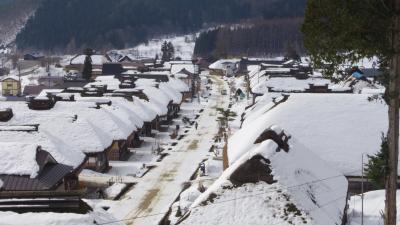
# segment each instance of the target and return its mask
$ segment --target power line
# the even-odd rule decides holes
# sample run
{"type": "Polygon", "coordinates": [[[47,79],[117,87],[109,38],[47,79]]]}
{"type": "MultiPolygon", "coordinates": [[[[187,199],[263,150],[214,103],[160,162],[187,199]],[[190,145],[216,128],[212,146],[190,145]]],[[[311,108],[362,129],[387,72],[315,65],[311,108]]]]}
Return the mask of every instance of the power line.
{"type": "MultiPolygon", "coordinates": [[[[149,214],[141,216],[137,216],[130,218],[112,221],[101,223],[96,223],[99,225],[103,225],[110,224],[118,222],[122,222],[127,221],[143,218],[151,217],[155,216],[164,215],[168,212],[159,212],[161,213],[157,213],[149,214]]],[[[264,192],[250,195],[245,195],[241,197],[239,197],[228,199],[222,201],[214,202],[210,203],[209,205],[226,203],[227,202],[235,201],[239,199],[242,199],[266,194],[276,192],[276,190],[269,190],[264,192]]],[[[313,184],[332,179],[344,176],[345,175],[338,175],[334,176],[328,177],[321,179],[319,179],[304,183],[287,187],[287,189],[297,188],[303,186],[311,184],[313,184]]],[[[313,211],[322,207],[329,204],[325,204],[318,206],[314,209],[309,210],[309,211],[313,211]]],[[[342,196],[339,198],[332,202],[333,201],[331,201],[327,203],[331,204],[336,201],[343,198],[343,197],[347,197],[347,194],[346,196],[342,196]]],[[[198,205],[200,206],[195,206],[190,209],[192,209],[202,207],[204,206],[198,205]]],[[[359,171],[361,170],[356,170],[351,172],[349,173],[351,174],[359,171]]],[[[171,213],[178,211],[176,210],[171,210],[171,213]]]]}

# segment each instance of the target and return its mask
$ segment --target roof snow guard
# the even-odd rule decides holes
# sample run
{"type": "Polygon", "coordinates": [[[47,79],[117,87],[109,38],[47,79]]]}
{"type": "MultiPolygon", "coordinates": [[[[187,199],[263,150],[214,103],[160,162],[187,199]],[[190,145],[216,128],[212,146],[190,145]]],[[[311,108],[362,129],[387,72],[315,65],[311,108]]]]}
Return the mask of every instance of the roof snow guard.
{"type": "Polygon", "coordinates": [[[0,127],[0,131],[17,132],[38,132],[39,128],[39,124],[35,124],[31,125],[1,125],[0,127]]]}

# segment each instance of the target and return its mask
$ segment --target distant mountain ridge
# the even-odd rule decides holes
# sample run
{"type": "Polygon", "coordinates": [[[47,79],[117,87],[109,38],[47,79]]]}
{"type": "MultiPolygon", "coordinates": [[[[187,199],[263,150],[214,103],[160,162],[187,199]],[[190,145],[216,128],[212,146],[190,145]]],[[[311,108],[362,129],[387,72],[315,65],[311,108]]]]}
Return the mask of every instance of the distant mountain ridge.
{"type": "Polygon", "coordinates": [[[86,47],[91,47],[101,50],[118,49],[131,47],[139,43],[144,42],[153,37],[175,33],[181,34],[195,31],[202,28],[225,23],[234,23],[256,19],[264,19],[279,18],[303,14],[305,0],[184,0],[87,0],[42,0],[42,4],[37,10],[34,17],[28,20],[27,24],[18,35],[16,39],[17,46],[21,50],[31,49],[55,52],[73,52],[86,47]]]}

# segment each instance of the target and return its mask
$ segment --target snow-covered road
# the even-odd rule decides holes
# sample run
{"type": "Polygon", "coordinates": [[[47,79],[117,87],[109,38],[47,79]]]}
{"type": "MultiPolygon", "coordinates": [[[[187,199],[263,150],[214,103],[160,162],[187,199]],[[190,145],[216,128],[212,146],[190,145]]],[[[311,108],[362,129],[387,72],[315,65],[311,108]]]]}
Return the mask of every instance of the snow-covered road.
{"type": "Polygon", "coordinates": [[[221,79],[217,77],[212,77],[213,83],[213,92],[203,112],[197,121],[199,125],[197,130],[192,128],[186,137],[182,139],[170,154],[152,170],[143,177],[140,180],[131,191],[126,194],[121,200],[113,205],[109,211],[118,219],[123,220],[124,223],[131,225],[145,225],[158,224],[168,211],[170,206],[178,196],[182,189],[182,184],[188,181],[198,167],[199,163],[206,157],[210,148],[213,143],[213,139],[218,131],[218,123],[216,120],[218,116],[216,107],[227,107],[229,103],[229,96],[220,94],[222,89],[228,90],[228,85],[221,79]]]}

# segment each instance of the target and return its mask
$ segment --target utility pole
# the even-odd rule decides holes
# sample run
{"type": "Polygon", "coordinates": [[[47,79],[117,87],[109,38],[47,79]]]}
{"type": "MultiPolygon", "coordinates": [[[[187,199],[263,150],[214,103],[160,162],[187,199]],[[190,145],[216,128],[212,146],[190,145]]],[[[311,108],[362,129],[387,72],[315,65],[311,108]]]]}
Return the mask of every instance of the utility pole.
{"type": "Polygon", "coordinates": [[[364,165],[363,160],[364,154],[362,154],[362,158],[361,162],[363,163],[361,163],[362,167],[361,170],[362,174],[361,183],[361,225],[364,225],[364,165]]]}
{"type": "Polygon", "coordinates": [[[396,225],[396,218],[397,214],[396,203],[398,168],[398,159],[399,137],[399,122],[400,92],[400,38],[399,34],[400,30],[400,0],[391,0],[391,8],[394,14],[391,25],[391,35],[390,40],[393,53],[390,63],[389,80],[389,96],[389,110],[388,114],[389,118],[388,141],[388,146],[389,150],[388,157],[388,167],[389,169],[385,186],[386,187],[385,214],[384,225],[396,225]]]}
{"type": "Polygon", "coordinates": [[[18,85],[18,94],[16,95],[20,96],[22,93],[21,77],[21,69],[19,64],[18,67],[18,80],[19,84],[18,85]]]}

